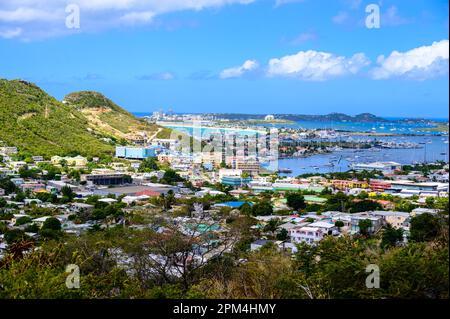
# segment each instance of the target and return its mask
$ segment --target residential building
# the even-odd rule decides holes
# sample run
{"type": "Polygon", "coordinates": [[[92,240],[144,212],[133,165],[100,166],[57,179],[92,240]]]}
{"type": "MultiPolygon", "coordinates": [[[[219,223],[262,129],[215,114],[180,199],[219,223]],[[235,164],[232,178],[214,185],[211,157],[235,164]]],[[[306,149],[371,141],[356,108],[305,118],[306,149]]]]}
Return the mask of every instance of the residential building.
{"type": "Polygon", "coordinates": [[[440,210],[435,209],[425,208],[416,208],[411,211],[411,216],[414,217],[415,217],[422,214],[426,214],[437,215],[439,211],[440,210]]]}
{"type": "Polygon", "coordinates": [[[260,163],[257,161],[252,161],[238,160],[236,163],[236,169],[242,170],[242,172],[246,173],[252,176],[257,175],[259,174],[261,167],[260,168],[260,163]]]}
{"type": "Polygon", "coordinates": [[[62,160],[66,161],[68,166],[83,167],[85,167],[86,166],[88,162],[86,158],[79,155],[78,156],[72,157],[67,157],[55,156],[51,157],[51,163],[54,165],[60,165],[62,160]]]}
{"type": "Polygon", "coordinates": [[[359,223],[360,221],[365,220],[370,220],[372,225],[369,227],[368,232],[370,233],[374,233],[376,232],[383,226],[384,222],[384,218],[381,216],[375,216],[369,213],[365,212],[363,213],[356,213],[351,215],[351,232],[354,233],[358,233],[360,232],[359,223]]]}
{"type": "Polygon", "coordinates": [[[304,242],[309,244],[313,244],[323,239],[327,235],[332,235],[332,230],[327,228],[321,227],[316,227],[308,225],[308,226],[293,227],[289,231],[289,235],[293,243],[297,243],[304,242]]]}
{"type": "Polygon", "coordinates": [[[369,186],[372,191],[381,193],[390,188],[391,187],[391,183],[389,181],[377,180],[370,180],[369,186]]]}
{"type": "Polygon", "coordinates": [[[406,212],[388,211],[374,211],[370,213],[374,216],[381,216],[387,224],[389,224],[393,227],[397,229],[402,227],[407,219],[410,218],[410,214],[406,212]]]}
{"type": "Polygon", "coordinates": [[[359,188],[364,189],[368,188],[369,184],[365,181],[351,180],[332,180],[331,182],[332,186],[336,189],[342,190],[346,189],[359,188]]]}

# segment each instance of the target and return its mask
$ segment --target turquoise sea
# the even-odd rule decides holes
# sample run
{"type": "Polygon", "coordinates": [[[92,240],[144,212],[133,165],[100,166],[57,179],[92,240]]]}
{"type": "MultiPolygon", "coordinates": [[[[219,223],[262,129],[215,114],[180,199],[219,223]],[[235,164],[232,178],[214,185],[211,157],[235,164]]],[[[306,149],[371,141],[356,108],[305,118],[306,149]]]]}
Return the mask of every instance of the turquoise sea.
{"type": "MultiPolygon", "coordinates": [[[[392,136],[376,136],[353,135],[340,140],[369,140],[376,139],[381,141],[408,142],[419,144],[421,148],[398,149],[360,150],[347,149],[327,154],[320,154],[307,157],[279,159],[274,165],[280,168],[287,168],[292,170],[291,177],[306,173],[321,173],[347,171],[352,163],[366,163],[378,161],[392,161],[404,164],[409,164],[439,161],[449,162],[449,140],[448,133],[431,132],[423,130],[432,126],[424,123],[394,122],[366,123],[344,122],[326,122],[300,121],[292,124],[256,125],[253,134],[259,127],[274,128],[330,129],[353,132],[371,132],[396,134],[392,136]],[[335,162],[334,166],[330,166],[330,162],[335,162]]],[[[192,134],[193,127],[170,126],[171,128],[192,134]]],[[[226,131],[216,129],[200,128],[203,136],[211,132],[226,131]]],[[[249,131],[236,130],[237,134],[252,135],[249,131]]],[[[441,122],[448,122],[446,119],[441,122]]]]}
{"type": "MultiPolygon", "coordinates": [[[[329,129],[354,132],[372,132],[381,133],[404,134],[419,134],[436,135],[437,133],[423,130],[431,127],[432,129],[433,125],[423,123],[393,122],[342,122],[334,121],[330,122],[316,121],[299,121],[291,124],[277,124],[271,125],[268,127],[283,128],[292,128],[297,129],[301,128],[306,129],[329,129]]],[[[267,124],[260,124],[258,125],[267,127],[267,124]]]]}

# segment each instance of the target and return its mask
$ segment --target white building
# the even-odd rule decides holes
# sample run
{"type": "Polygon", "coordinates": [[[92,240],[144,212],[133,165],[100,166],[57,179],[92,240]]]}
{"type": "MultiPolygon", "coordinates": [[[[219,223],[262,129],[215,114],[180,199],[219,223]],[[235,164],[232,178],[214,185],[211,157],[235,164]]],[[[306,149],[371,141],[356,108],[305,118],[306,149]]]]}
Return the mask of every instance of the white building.
{"type": "Polygon", "coordinates": [[[388,211],[374,211],[370,214],[374,216],[379,216],[383,218],[386,223],[391,225],[392,227],[397,229],[401,228],[405,225],[405,221],[411,216],[408,212],[388,211]]]}
{"type": "Polygon", "coordinates": [[[289,230],[289,234],[291,239],[291,242],[296,243],[305,242],[309,244],[313,244],[321,240],[328,235],[337,235],[337,227],[333,224],[325,222],[318,221],[307,226],[294,227],[289,230]]]}
{"type": "Polygon", "coordinates": [[[351,168],[357,171],[372,171],[377,170],[375,171],[380,171],[383,173],[393,173],[402,169],[402,165],[396,162],[375,162],[371,163],[361,163],[353,164],[351,168]]]}

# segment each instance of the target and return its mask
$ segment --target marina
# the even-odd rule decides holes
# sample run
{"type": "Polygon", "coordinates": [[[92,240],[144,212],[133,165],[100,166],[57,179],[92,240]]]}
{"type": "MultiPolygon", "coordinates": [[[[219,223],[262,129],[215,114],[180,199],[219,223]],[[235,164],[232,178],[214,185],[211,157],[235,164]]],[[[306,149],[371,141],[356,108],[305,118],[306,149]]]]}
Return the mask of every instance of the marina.
{"type": "MultiPolygon", "coordinates": [[[[413,143],[426,143],[426,148],[411,148],[397,149],[389,148],[377,149],[357,150],[347,149],[337,150],[328,154],[318,154],[307,157],[279,159],[277,163],[279,167],[288,168],[293,172],[283,175],[290,176],[296,176],[301,174],[310,173],[344,172],[351,169],[351,164],[356,163],[367,163],[379,161],[391,161],[403,164],[410,164],[439,161],[448,161],[448,140],[443,140],[438,136],[427,137],[423,136],[409,136],[407,137],[399,136],[395,139],[406,140],[413,143]]],[[[394,137],[389,138],[394,139],[394,137]]]]}

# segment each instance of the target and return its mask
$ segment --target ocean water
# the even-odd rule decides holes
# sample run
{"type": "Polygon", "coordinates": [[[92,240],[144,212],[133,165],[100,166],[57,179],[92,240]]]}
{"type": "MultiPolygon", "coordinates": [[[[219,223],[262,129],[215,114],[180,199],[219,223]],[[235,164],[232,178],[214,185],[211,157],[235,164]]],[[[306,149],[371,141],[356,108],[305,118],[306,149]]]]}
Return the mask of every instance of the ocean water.
{"type": "MultiPolygon", "coordinates": [[[[292,173],[282,175],[295,176],[307,173],[313,173],[344,172],[351,169],[350,165],[354,163],[369,163],[379,161],[393,161],[402,164],[410,164],[440,161],[449,162],[449,150],[448,137],[438,136],[391,136],[387,137],[378,137],[377,139],[383,141],[410,142],[418,144],[422,148],[404,149],[396,149],[362,150],[346,149],[328,154],[320,154],[302,158],[294,158],[280,159],[276,162],[270,164],[283,168],[288,168],[292,170],[292,173]],[[333,159],[335,166],[328,165],[333,159]]],[[[361,139],[368,140],[367,136],[360,136],[361,139]]],[[[359,137],[351,137],[355,140],[359,137]]]]}
{"type": "MultiPolygon", "coordinates": [[[[245,135],[252,136],[257,134],[259,130],[251,129],[244,129],[218,128],[209,128],[207,127],[195,128],[191,126],[165,125],[163,126],[191,135],[193,134],[198,135],[200,134],[202,137],[206,137],[211,134],[217,133],[226,134],[227,132],[239,135],[245,135]]],[[[261,128],[260,133],[262,134],[266,132],[261,128]]]]}
{"type": "Polygon", "coordinates": [[[437,135],[437,133],[425,131],[424,129],[433,127],[432,125],[421,123],[391,122],[343,122],[333,121],[329,122],[315,121],[298,121],[298,122],[287,124],[275,124],[271,125],[263,124],[258,124],[261,126],[278,128],[309,129],[331,129],[344,131],[357,132],[391,133],[394,134],[416,134],[437,135]]]}
{"type": "MultiPolygon", "coordinates": [[[[213,132],[233,132],[250,135],[256,133],[258,127],[281,128],[330,129],[354,132],[367,132],[396,134],[392,136],[375,136],[353,135],[339,140],[358,140],[363,141],[372,140],[402,142],[408,142],[419,144],[420,148],[400,149],[358,150],[345,149],[328,154],[319,154],[307,157],[280,159],[276,162],[268,163],[272,167],[292,169],[292,173],[282,175],[295,176],[306,173],[312,173],[343,172],[351,169],[350,165],[354,163],[367,163],[379,161],[393,161],[402,164],[410,164],[440,161],[449,162],[449,153],[448,134],[423,130],[433,126],[421,123],[394,122],[382,123],[328,122],[301,121],[291,124],[277,124],[269,125],[265,124],[255,125],[255,130],[242,130],[222,129],[200,128],[203,136],[213,132]],[[333,166],[329,165],[332,160],[336,164],[333,166]]],[[[194,128],[179,126],[168,126],[192,135],[194,128]]]]}
{"type": "MultiPolygon", "coordinates": [[[[394,121],[392,122],[359,122],[323,121],[299,121],[294,123],[284,124],[268,124],[262,123],[253,125],[253,127],[279,128],[310,129],[330,129],[353,132],[369,132],[380,133],[403,134],[439,135],[439,132],[431,132],[423,130],[434,126],[432,125],[421,123],[399,122],[405,118],[388,118],[386,119],[394,121]]],[[[192,134],[192,128],[188,128],[180,126],[169,126],[172,128],[192,134]]],[[[151,115],[150,113],[132,113],[137,116],[140,117],[151,115]]],[[[446,123],[449,119],[433,119],[434,121],[446,123]]],[[[205,128],[204,131],[207,132],[211,129],[205,128]]]]}

